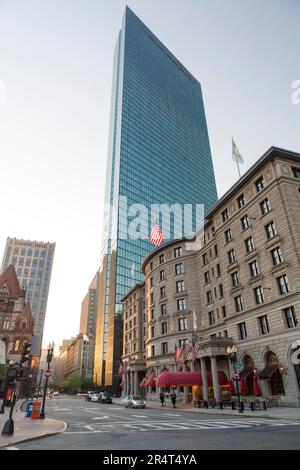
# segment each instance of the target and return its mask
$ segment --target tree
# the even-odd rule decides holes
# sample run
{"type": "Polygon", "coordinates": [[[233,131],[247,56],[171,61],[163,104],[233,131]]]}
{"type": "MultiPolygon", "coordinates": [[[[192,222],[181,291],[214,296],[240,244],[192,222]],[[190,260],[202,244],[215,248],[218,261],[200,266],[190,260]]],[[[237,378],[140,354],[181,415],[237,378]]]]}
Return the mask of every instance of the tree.
{"type": "Polygon", "coordinates": [[[6,379],[6,375],[8,367],[6,364],[0,364],[0,380],[4,380],[6,379]]]}
{"type": "Polygon", "coordinates": [[[94,384],[93,380],[89,378],[85,378],[84,380],[83,378],[81,385],[81,389],[84,391],[93,390],[94,388],[94,384]]]}
{"type": "Polygon", "coordinates": [[[78,372],[74,372],[67,378],[65,384],[64,384],[66,391],[69,391],[69,393],[75,393],[79,391],[81,387],[81,377],[79,373],[78,372]]]}

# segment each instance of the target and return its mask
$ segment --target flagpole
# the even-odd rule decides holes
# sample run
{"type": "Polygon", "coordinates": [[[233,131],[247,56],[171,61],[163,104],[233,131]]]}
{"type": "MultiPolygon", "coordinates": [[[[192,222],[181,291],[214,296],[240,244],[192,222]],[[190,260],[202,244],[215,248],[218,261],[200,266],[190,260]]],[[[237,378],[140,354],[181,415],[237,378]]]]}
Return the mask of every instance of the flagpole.
{"type": "Polygon", "coordinates": [[[240,167],[239,168],[238,158],[236,158],[237,168],[238,168],[239,180],[241,178],[240,167]]]}

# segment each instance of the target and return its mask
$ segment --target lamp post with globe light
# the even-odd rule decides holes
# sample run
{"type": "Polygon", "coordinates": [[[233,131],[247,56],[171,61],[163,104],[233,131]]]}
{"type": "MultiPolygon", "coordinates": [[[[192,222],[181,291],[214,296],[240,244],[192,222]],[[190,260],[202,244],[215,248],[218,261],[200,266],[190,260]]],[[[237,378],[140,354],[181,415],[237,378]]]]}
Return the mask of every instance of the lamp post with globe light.
{"type": "MultiPolygon", "coordinates": [[[[237,361],[237,348],[233,345],[232,347],[228,346],[227,351],[230,361],[233,366],[235,378],[239,375],[236,367],[237,361]]],[[[239,413],[243,413],[243,406],[241,401],[240,390],[239,378],[235,379],[237,395],[238,399],[239,413]]]]}
{"type": "MultiPolygon", "coordinates": [[[[44,391],[43,397],[42,408],[40,414],[40,419],[45,419],[45,405],[46,397],[48,382],[49,377],[47,375],[46,377],[44,391]]],[[[54,347],[54,342],[51,342],[53,343],[48,345],[47,354],[47,365],[49,371],[53,357],[54,347]]]]}

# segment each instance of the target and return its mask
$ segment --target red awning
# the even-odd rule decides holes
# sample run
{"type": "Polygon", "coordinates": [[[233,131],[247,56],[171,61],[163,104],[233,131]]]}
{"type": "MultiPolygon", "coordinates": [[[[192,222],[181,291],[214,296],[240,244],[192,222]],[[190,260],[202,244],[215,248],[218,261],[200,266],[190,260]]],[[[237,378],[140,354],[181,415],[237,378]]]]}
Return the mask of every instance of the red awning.
{"type": "MultiPolygon", "coordinates": [[[[191,371],[175,372],[171,372],[165,371],[160,374],[156,381],[156,386],[159,387],[185,386],[203,385],[202,381],[202,377],[200,372],[191,371]]],[[[228,385],[228,379],[225,373],[221,371],[218,372],[219,384],[222,385],[228,385]]],[[[212,387],[212,377],[210,371],[207,374],[208,385],[212,387]]]]}
{"type": "Polygon", "coordinates": [[[147,387],[155,387],[156,385],[156,374],[154,370],[149,376],[144,386],[147,387]]]}
{"type": "Polygon", "coordinates": [[[144,377],[142,381],[140,382],[139,387],[145,387],[145,384],[148,379],[148,377],[144,377]]]}

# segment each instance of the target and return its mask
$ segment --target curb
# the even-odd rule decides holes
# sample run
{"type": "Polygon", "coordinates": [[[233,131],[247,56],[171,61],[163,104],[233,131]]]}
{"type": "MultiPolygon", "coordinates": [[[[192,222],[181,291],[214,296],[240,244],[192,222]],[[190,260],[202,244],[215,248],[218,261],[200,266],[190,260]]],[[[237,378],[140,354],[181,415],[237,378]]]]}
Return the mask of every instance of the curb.
{"type": "MultiPolygon", "coordinates": [[[[294,418],[290,417],[278,416],[272,416],[264,414],[256,415],[250,414],[249,412],[243,413],[233,413],[235,414],[219,409],[221,410],[214,411],[208,410],[203,412],[200,408],[198,411],[198,409],[194,411],[194,408],[189,409],[175,408],[176,412],[188,412],[199,413],[203,415],[209,414],[210,415],[224,415],[234,417],[261,418],[278,420],[279,419],[290,421],[300,421],[300,417],[296,417],[294,418]]],[[[152,407],[151,405],[147,405],[147,402],[146,404],[146,408],[148,409],[157,410],[161,410],[161,408],[159,407],[152,407]]],[[[169,410],[167,407],[167,411],[173,411],[174,409],[174,408],[170,408],[169,410]]],[[[114,403],[117,405],[122,406],[120,403],[114,403]]]]}
{"type": "Polygon", "coordinates": [[[30,437],[18,440],[19,441],[9,442],[4,445],[0,445],[0,450],[5,448],[6,447],[25,442],[29,442],[31,441],[38,440],[63,433],[67,428],[67,423],[63,421],[59,420],[54,420],[63,423],[64,426],[62,430],[61,431],[47,432],[43,434],[38,435],[33,437],[30,437]]]}

